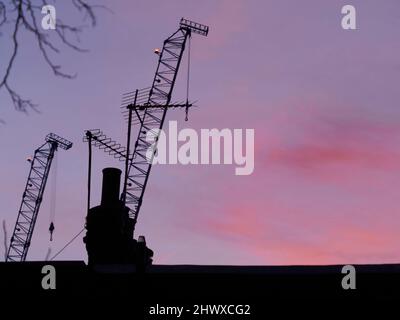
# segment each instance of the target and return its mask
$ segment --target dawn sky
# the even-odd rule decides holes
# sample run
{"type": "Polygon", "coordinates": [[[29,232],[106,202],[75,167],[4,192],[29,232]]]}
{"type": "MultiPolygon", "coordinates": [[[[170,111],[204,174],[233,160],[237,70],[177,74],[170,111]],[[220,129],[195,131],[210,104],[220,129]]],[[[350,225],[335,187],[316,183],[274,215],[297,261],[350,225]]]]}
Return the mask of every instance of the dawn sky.
{"type": "MultiPolygon", "coordinates": [[[[32,37],[25,35],[20,37],[21,49],[10,81],[15,89],[39,105],[40,114],[32,111],[27,115],[16,111],[5,91],[0,90],[0,118],[6,122],[0,125],[0,218],[6,220],[9,237],[13,229],[29,169],[26,159],[42,144],[47,133],[54,132],[74,142],[72,150],[59,150],[57,157],[57,191],[54,242],[49,242],[50,197],[53,178],[49,180],[28,256],[29,260],[43,260],[50,246],[54,254],[83,228],[86,204],[87,147],[82,141],[84,130],[98,128],[120,142],[125,142],[126,126],[119,108],[122,93],[151,85],[157,63],[153,49],[162,47],[162,42],[177,29],[180,18],[184,17],[210,26],[209,37],[192,36],[190,97],[199,107],[192,110],[186,123],[183,110],[170,110],[166,120],[178,120],[178,128],[228,128],[255,129],[255,170],[251,176],[235,176],[234,165],[158,165],[153,168],[138,221],[136,236],[144,234],[157,264],[301,264],[388,263],[399,262],[400,224],[400,92],[399,88],[400,64],[400,2],[396,0],[351,0],[347,1],[289,0],[236,0],[98,1],[113,11],[97,10],[97,27],[87,27],[79,40],[88,53],[78,53],[58,44],[62,50],[51,58],[67,72],[78,74],[75,80],[55,78],[42,58],[32,37]],[[341,26],[341,7],[346,4],[353,4],[357,11],[357,30],[343,30],[341,26]]],[[[92,193],[92,206],[99,204],[101,188],[101,169],[107,166],[124,166],[95,148],[92,193]]],[[[81,236],[56,259],[78,260],[87,259],[81,236]]],[[[56,1],[57,17],[75,24],[82,23],[78,12],[56,1]]],[[[0,71],[2,75],[11,51],[9,34],[3,32],[0,38],[0,71]]],[[[186,55],[174,93],[175,100],[185,100],[186,55]]]]}

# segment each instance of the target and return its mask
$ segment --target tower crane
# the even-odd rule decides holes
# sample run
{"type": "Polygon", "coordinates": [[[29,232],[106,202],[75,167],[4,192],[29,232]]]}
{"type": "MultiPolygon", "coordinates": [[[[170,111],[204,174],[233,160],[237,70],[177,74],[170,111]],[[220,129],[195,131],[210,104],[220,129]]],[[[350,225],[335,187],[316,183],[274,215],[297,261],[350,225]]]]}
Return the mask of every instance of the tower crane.
{"type": "MultiPolygon", "coordinates": [[[[30,170],[25,189],[23,193],[22,200],[18,214],[17,219],[11,239],[6,259],[7,262],[21,262],[25,261],[27,255],[43,196],[47,180],[54,155],[58,147],[68,151],[72,146],[73,143],[53,133],[51,133],[46,136],[44,144],[35,150],[33,159],[28,160],[31,164],[30,170]]],[[[50,227],[50,233],[54,228],[53,222],[50,227]]]]}
{"type": "Polygon", "coordinates": [[[162,129],[168,108],[184,108],[187,116],[188,108],[192,106],[187,99],[185,103],[171,103],[173,90],[186,45],[189,41],[189,64],[190,62],[190,38],[193,33],[204,36],[208,35],[209,27],[183,18],[180,21],[178,30],[165,40],[162,49],[155,49],[154,53],[159,56],[158,63],[151,87],[127,93],[123,96],[122,107],[128,122],[127,144],[126,148],[105,136],[101,130],[87,130],[84,140],[101,149],[120,160],[125,160],[125,174],[124,185],[121,200],[130,207],[129,215],[135,226],[139,214],[152,166],[152,162],[156,151],[159,134],[162,129]],[[132,124],[137,124],[139,127],[137,139],[134,145],[134,151],[130,155],[130,137],[132,124]],[[146,155],[149,149],[153,152],[150,160],[146,155]]]}

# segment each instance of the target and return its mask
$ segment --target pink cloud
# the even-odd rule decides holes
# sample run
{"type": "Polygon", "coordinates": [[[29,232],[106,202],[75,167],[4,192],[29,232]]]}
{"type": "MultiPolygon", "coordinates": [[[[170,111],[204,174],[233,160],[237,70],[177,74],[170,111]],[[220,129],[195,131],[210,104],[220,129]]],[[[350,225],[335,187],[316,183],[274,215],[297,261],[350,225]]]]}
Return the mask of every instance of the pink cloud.
{"type": "Polygon", "coordinates": [[[252,256],[252,263],[265,264],[316,264],[394,262],[400,258],[396,250],[400,238],[395,230],[400,226],[396,214],[400,208],[396,201],[396,176],[400,178],[400,154],[395,142],[400,140],[400,131],[394,120],[381,121],[367,114],[358,115],[358,110],[327,104],[306,104],[289,105],[272,114],[259,131],[256,127],[256,175],[245,179],[227,178],[220,187],[219,199],[221,208],[214,214],[198,214],[193,222],[197,232],[221,241],[224,247],[247,253],[252,256]]]}
{"type": "Polygon", "coordinates": [[[231,238],[245,238],[247,239],[255,237],[260,237],[266,231],[263,224],[259,222],[259,215],[257,215],[256,207],[249,206],[245,207],[239,205],[231,206],[228,205],[223,215],[223,219],[218,219],[207,217],[203,223],[206,227],[208,232],[215,233],[231,238]]]}
{"type": "Polygon", "coordinates": [[[277,148],[268,152],[269,155],[267,161],[279,163],[297,169],[317,169],[322,167],[331,165],[354,166],[359,166],[371,168],[396,169],[400,169],[400,154],[396,153],[389,149],[385,150],[377,150],[371,145],[362,146],[357,149],[349,147],[337,145],[313,145],[309,144],[291,148],[277,148]]]}
{"type": "Polygon", "coordinates": [[[307,213],[301,208],[291,214],[285,206],[270,206],[258,202],[247,206],[243,204],[235,209],[230,206],[216,218],[209,218],[198,221],[197,226],[202,232],[217,238],[225,243],[224,246],[232,246],[239,252],[246,252],[253,257],[252,262],[260,264],[320,264],[371,263],[396,262],[400,257],[396,252],[397,244],[400,240],[400,236],[395,232],[394,227],[386,223],[374,224],[370,216],[364,218],[371,220],[370,225],[361,223],[356,216],[349,215],[346,220],[336,219],[327,221],[323,212],[317,213],[312,211],[307,213]]]}
{"type": "Polygon", "coordinates": [[[362,110],[329,103],[323,101],[319,103],[306,101],[302,103],[296,103],[280,106],[267,125],[267,129],[259,139],[256,150],[260,164],[263,168],[277,165],[286,167],[301,173],[316,175],[332,170],[340,175],[337,169],[343,170],[343,173],[347,174],[346,169],[367,171],[382,170],[391,171],[400,169],[400,150],[397,145],[400,141],[400,130],[398,124],[390,119],[383,121],[367,113],[361,114],[362,110]]]}

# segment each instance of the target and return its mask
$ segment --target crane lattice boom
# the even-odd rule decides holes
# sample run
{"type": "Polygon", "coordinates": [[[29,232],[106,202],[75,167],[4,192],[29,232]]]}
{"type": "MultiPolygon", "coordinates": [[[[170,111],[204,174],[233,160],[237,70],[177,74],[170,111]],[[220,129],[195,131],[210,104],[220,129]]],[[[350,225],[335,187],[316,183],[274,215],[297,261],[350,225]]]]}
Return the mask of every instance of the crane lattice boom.
{"type": "MultiPolygon", "coordinates": [[[[205,36],[207,36],[209,28],[207,26],[182,18],[178,30],[168,38],[164,42],[161,52],[156,51],[159,56],[158,65],[155,74],[148,96],[144,95],[147,99],[146,103],[140,107],[136,113],[140,124],[137,140],[134,146],[133,158],[129,166],[126,183],[122,197],[127,205],[132,205],[130,211],[130,215],[136,222],[142,203],[143,197],[151,169],[154,152],[151,160],[145,155],[150,148],[156,148],[159,133],[163,126],[167,111],[170,106],[171,98],[186,43],[192,32],[205,36]]],[[[131,126],[132,122],[127,125],[131,126]]],[[[138,93],[136,93],[136,101],[138,93]]]]}
{"type": "Polygon", "coordinates": [[[54,154],[58,147],[68,151],[72,146],[72,142],[60,137],[55,134],[51,133],[46,136],[46,142],[35,151],[34,158],[30,160],[31,166],[21,203],[13,233],[10,241],[10,245],[7,254],[6,261],[20,262],[25,261],[28,251],[36,221],[42,200],[46,184],[54,154]]]}
{"type": "Polygon", "coordinates": [[[207,26],[182,18],[178,30],[165,40],[162,50],[156,49],[155,53],[159,55],[159,59],[152,86],[124,94],[122,99],[123,117],[128,120],[128,137],[126,147],[109,138],[98,129],[86,130],[84,140],[120,160],[125,160],[125,178],[123,192],[120,198],[124,203],[131,206],[129,213],[131,218],[136,222],[151,169],[160,131],[163,126],[168,108],[185,108],[186,112],[192,105],[187,98],[186,102],[177,102],[171,103],[171,97],[186,44],[192,33],[207,36],[209,30],[207,26]],[[130,153],[130,138],[132,125],[139,125],[138,134],[133,153],[130,153]],[[154,151],[152,156],[149,160],[148,150],[154,151]]]}

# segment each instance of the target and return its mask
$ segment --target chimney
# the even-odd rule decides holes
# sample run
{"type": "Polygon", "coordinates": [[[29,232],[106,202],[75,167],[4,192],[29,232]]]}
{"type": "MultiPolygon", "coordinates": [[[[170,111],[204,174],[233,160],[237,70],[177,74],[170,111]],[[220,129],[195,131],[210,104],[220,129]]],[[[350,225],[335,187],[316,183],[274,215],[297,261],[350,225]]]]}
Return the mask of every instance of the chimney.
{"type": "Polygon", "coordinates": [[[140,237],[138,242],[133,237],[133,229],[134,223],[133,219],[129,217],[129,208],[123,205],[119,198],[120,194],[120,188],[121,170],[114,168],[106,168],[102,170],[103,174],[101,205],[90,208],[86,219],[86,234],[83,240],[85,244],[88,255],[88,264],[92,267],[98,265],[103,265],[128,264],[135,265],[137,272],[142,272],[152,263],[153,251],[147,247],[144,237],[140,237]]]}
{"type": "Polygon", "coordinates": [[[119,199],[120,191],[120,184],[121,170],[116,168],[104,168],[102,172],[103,172],[102,193],[101,202],[101,206],[112,206],[118,203],[119,199]]]}

